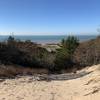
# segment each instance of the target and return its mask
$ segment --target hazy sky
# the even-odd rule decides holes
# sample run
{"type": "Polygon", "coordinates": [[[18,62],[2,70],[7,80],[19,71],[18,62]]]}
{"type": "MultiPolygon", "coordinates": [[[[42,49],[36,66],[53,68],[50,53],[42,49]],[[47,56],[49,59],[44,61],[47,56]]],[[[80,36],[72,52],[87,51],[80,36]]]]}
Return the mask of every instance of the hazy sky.
{"type": "Polygon", "coordinates": [[[56,34],[60,35],[69,33],[82,34],[91,34],[95,33],[100,24],[100,0],[0,0],[0,34],[9,34],[12,32],[14,32],[14,34],[24,34],[29,35],[27,34],[34,35],[42,34],[51,35],[56,34]]]}

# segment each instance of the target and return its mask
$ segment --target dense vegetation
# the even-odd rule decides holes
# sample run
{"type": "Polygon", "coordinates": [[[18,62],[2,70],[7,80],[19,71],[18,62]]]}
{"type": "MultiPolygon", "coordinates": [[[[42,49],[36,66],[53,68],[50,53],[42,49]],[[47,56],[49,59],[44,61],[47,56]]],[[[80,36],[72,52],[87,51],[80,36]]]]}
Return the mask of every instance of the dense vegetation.
{"type": "Polygon", "coordinates": [[[52,54],[50,53],[45,49],[36,44],[31,42],[32,41],[26,41],[24,42],[15,40],[14,38],[10,36],[7,41],[8,42],[4,42],[0,44],[0,61],[1,63],[9,65],[14,64],[20,65],[26,67],[40,68],[44,68],[46,65],[46,68],[51,65],[51,62],[49,60],[52,56],[52,54]],[[47,62],[48,60],[48,64],[47,62]]]}
{"type": "Polygon", "coordinates": [[[96,64],[100,64],[100,36],[99,36],[95,39],[94,39],[84,42],[80,43],[80,44],[76,50],[75,51],[73,57],[74,63],[75,61],[78,65],[79,64],[80,67],[89,66],[96,64]]]}
{"type": "Polygon", "coordinates": [[[55,63],[55,69],[59,70],[64,69],[71,69],[73,67],[74,63],[72,59],[73,55],[74,52],[79,44],[79,42],[77,38],[73,36],[68,36],[67,38],[62,40],[61,44],[61,48],[57,50],[56,54],[55,63]]]}
{"type": "Polygon", "coordinates": [[[80,43],[79,44],[79,39],[78,41],[77,37],[72,36],[68,36],[67,38],[62,40],[60,46],[61,47],[54,52],[50,52],[46,49],[37,44],[30,41],[29,40],[25,41],[15,40],[14,37],[10,36],[7,40],[6,42],[0,42],[0,62],[1,66],[3,64],[9,66],[7,65],[12,65],[17,66],[15,65],[21,66],[24,68],[42,68],[49,70],[50,73],[61,72],[61,70],[70,70],[74,68],[80,68],[91,65],[100,63],[100,37],[97,37],[97,39],[92,40],[80,43]]]}

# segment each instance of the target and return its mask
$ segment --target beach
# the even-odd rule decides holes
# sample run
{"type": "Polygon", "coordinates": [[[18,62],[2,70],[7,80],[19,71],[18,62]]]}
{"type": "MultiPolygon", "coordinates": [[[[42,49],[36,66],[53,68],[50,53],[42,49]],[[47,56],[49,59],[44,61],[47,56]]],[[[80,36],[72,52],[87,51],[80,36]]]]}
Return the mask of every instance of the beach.
{"type": "Polygon", "coordinates": [[[0,100],[99,100],[100,96],[100,65],[95,65],[91,67],[87,67],[79,71],[77,71],[77,75],[81,75],[80,77],[76,78],[74,78],[75,74],[73,74],[73,80],[69,75],[69,79],[63,80],[59,80],[57,79],[53,80],[51,79],[50,81],[34,79],[34,76],[21,76],[17,77],[14,79],[0,79],[0,100]],[[80,73],[84,73],[83,72],[89,73],[87,74],[82,76],[80,73]]]}

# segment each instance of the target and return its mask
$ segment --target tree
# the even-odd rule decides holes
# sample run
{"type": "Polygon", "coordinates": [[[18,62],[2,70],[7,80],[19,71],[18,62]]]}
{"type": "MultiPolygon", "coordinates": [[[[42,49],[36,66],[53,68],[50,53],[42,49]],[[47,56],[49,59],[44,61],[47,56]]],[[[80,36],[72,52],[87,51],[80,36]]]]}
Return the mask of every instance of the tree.
{"type": "Polygon", "coordinates": [[[73,36],[69,36],[65,39],[62,39],[62,43],[61,41],[62,45],[63,46],[61,47],[66,49],[66,53],[67,52],[71,55],[72,55],[79,44],[79,39],[78,41],[77,37],[73,36]]]}
{"type": "Polygon", "coordinates": [[[7,41],[9,42],[13,42],[15,40],[13,36],[9,36],[7,41]]]}
{"type": "Polygon", "coordinates": [[[7,40],[7,44],[10,46],[8,47],[15,48],[15,45],[16,41],[14,37],[13,36],[9,36],[7,40]]]}
{"type": "Polygon", "coordinates": [[[55,69],[58,70],[59,70],[71,67],[73,66],[73,61],[72,60],[73,54],[75,50],[79,44],[79,40],[74,36],[69,36],[65,39],[62,39],[61,44],[61,48],[57,50],[56,54],[55,65],[55,69]]]}

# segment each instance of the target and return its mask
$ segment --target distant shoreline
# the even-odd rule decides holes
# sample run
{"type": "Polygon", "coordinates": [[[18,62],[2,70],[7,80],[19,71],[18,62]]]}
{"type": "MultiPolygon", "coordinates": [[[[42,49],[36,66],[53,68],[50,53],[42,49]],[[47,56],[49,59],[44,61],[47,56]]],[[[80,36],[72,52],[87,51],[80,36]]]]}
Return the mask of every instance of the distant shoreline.
{"type": "MultiPolygon", "coordinates": [[[[67,37],[67,35],[31,35],[33,36],[29,35],[25,36],[14,35],[14,37],[17,41],[18,40],[24,41],[29,40],[35,43],[44,45],[45,44],[56,44],[60,43],[62,39],[67,37]]],[[[92,39],[94,39],[98,36],[96,35],[76,35],[76,36],[80,41],[81,42],[86,41],[92,39]]],[[[10,35],[0,35],[0,41],[6,41],[9,36],[10,35]]]]}

